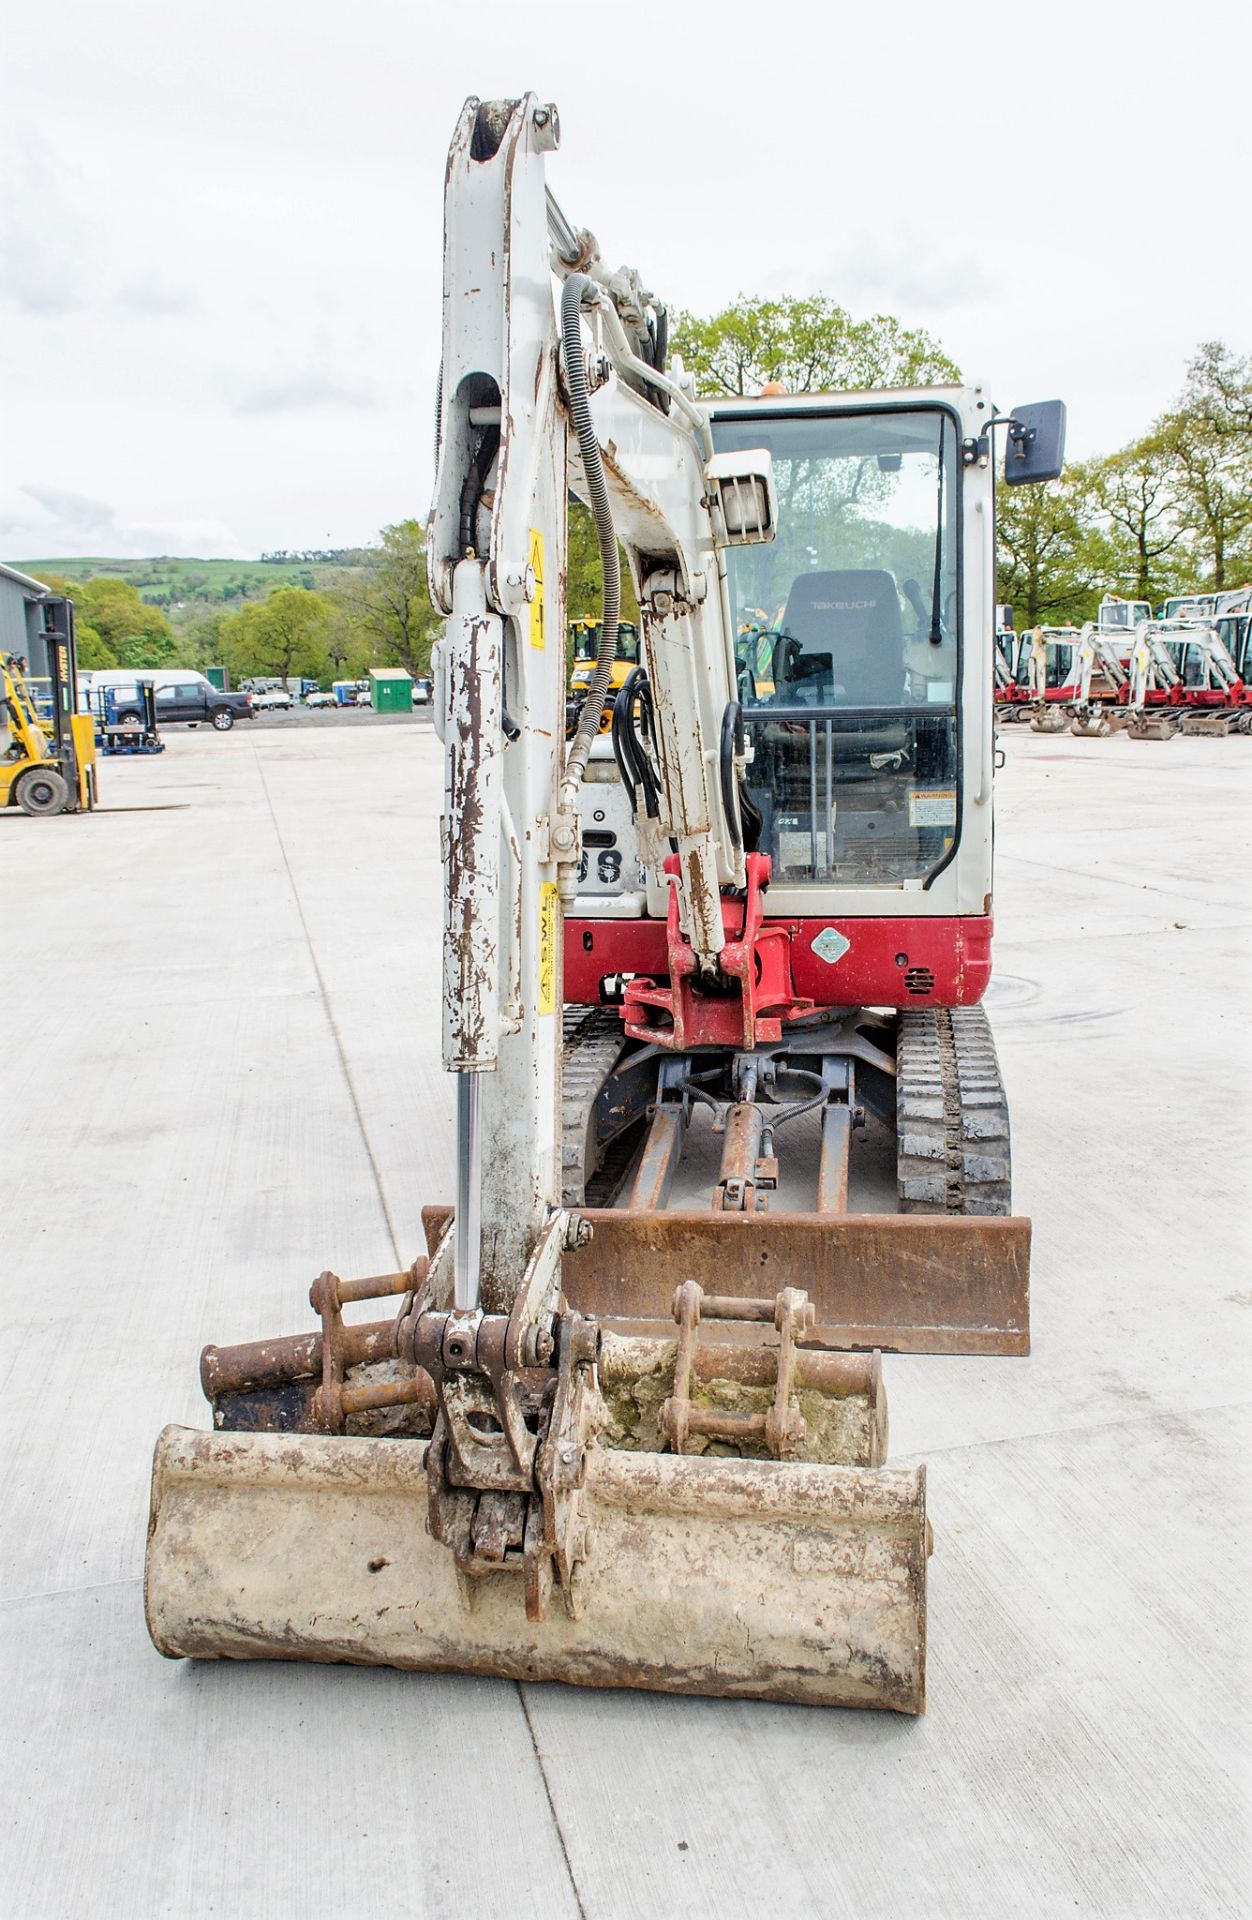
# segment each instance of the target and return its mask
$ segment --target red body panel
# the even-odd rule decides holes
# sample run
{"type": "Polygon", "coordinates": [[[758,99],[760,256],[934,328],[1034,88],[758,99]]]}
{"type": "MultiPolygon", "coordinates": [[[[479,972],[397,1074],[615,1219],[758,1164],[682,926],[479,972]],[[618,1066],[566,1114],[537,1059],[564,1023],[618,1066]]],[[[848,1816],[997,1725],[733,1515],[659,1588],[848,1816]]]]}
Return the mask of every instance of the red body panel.
{"type": "MultiPolygon", "coordinates": [[[[799,919],[766,917],[766,927],[785,926],[791,938],[790,961],[794,991],[818,1005],[895,1007],[921,1003],[957,1007],[980,1001],[991,978],[992,916],[799,919]],[[814,951],[814,942],[830,928],[850,942],[847,950],[832,964],[814,951]]],[[[667,923],[660,919],[622,920],[569,918],[565,923],[565,1001],[589,1005],[600,1002],[600,981],[609,975],[633,974],[665,979],[667,968],[667,923]]]]}
{"type": "MultiPolygon", "coordinates": [[[[1252,706],[1252,684],[1238,682],[1230,688],[1148,688],[1144,695],[1144,706],[1162,705],[1178,708],[1212,707],[1221,708],[1252,706]]],[[[1124,689],[1118,693],[1121,704],[1129,704],[1128,690],[1124,689]]]]}
{"type": "MultiPolygon", "coordinates": [[[[796,991],[791,974],[793,942],[785,925],[765,919],[763,898],[771,876],[770,858],[756,850],[745,855],[746,885],[741,895],[722,893],[720,904],[725,940],[717,959],[723,991],[708,994],[698,984],[695,954],[681,931],[677,886],[670,887],[663,980],[636,976],[625,985],[623,1020],[628,1035],[683,1051],[692,1046],[719,1045],[749,1052],[759,1044],[779,1041],[784,1024],[812,1010],[813,1002],[796,991]]],[[[681,867],[677,855],[669,855],[664,869],[676,882],[681,867]]]]}

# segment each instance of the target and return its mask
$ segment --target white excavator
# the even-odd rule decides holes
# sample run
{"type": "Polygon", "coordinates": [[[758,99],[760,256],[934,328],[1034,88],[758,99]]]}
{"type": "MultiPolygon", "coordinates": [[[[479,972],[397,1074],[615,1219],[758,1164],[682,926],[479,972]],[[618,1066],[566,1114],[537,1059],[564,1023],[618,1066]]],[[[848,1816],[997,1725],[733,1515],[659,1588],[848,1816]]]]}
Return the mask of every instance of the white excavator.
{"type": "Polygon", "coordinates": [[[1079,630],[1072,626],[1051,627],[1039,625],[1022,633],[1017,654],[1013,686],[1008,691],[1008,717],[1020,723],[1028,722],[1034,731],[1049,733],[1062,732],[1070,722],[1070,706],[1077,669],[1079,630]]]}
{"type": "Polygon", "coordinates": [[[567,221],[546,186],[557,111],[533,96],[466,103],[447,162],[438,474],[428,530],[431,593],[447,622],[437,661],[435,706],[445,754],[443,1056],[456,1087],[456,1202],[425,1209],[426,1252],[401,1274],[313,1283],[319,1331],[203,1353],[213,1431],[166,1428],[156,1450],[145,1593],[151,1637],[167,1655],[343,1661],[921,1712],[929,1541],[923,1466],[887,1467],[881,1352],[1027,1353],[1029,1222],[1010,1213],[1007,1111],[981,997],[991,970],[995,433],[1002,430],[1010,484],[1060,471],[1065,409],[1052,401],[1000,418],[982,386],[704,401],[666,349],[665,309],[636,272],[608,270],[592,235],[567,221]],[[571,491],[592,510],[605,572],[599,659],[573,738],[565,739],[566,511],[571,491]],[[599,731],[618,625],[619,544],[642,608],[642,653],[599,731]],[[755,609],[779,607],[766,671],[735,648],[755,609]],[[358,1303],[391,1299],[386,1316],[363,1321],[358,1303]]]}
{"type": "Polygon", "coordinates": [[[1187,619],[1173,622],[1144,621],[1137,626],[1128,664],[1124,711],[1126,729],[1132,738],[1162,741],[1172,739],[1176,733],[1223,736],[1232,731],[1252,731],[1252,692],[1216,626],[1187,619]]]}
{"type": "Polygon", "coordinates": [[[1081,630],[1075,651],[1071,677],[1072,689],[1067,708],[1071,732],[1078,737],[1106,737],[1120,727],[1122,712],[1119,702],[1128,686],[1128,671],[1123,664],[1120,647],[1096,623],[1086,622],[1081,630]]]}

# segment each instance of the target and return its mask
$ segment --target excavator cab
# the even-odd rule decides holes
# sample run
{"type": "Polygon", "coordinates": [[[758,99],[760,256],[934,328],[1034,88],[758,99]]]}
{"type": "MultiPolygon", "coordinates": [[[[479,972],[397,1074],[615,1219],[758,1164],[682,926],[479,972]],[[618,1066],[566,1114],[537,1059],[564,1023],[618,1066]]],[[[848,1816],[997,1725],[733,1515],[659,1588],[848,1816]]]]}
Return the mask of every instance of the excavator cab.
{"type": "MultiPolygon", "coordinates": [[[[1058,629],[1042,629],[1043,638],[1044,662],[1042,676],[1036,671],[1034,677],[1036,692],[1041,678],[1043,692],[1055,692],[1068,685],[1073,673],[1075,634],[1073,629],[1059,630],[1066,638],[1056,637],[1058,629]]],[[[1018,686],[1030,689],[1032,685],[1032,665],[1030,653],[1031,634],[1027,634],[1019,660],[1016,677],[1018,686]]]]}
{"type": "Polygon", "coordinates": [[[1241,680],[1246,683],[1252,682],[1252,615],[1243,612],[1221,615],[1216,619],[1215,626],[1220,639],[1234,661],[1241,680]]]}

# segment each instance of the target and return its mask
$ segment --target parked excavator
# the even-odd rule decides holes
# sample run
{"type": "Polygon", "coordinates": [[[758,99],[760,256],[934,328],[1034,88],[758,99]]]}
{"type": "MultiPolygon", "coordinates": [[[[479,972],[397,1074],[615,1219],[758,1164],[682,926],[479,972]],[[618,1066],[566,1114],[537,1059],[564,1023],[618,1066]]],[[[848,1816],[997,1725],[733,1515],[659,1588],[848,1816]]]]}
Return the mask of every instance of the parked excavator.
{"type": "MultiPolygon", "coordinates": [[[[1170,624],[1147,620],[1136,627],[1123,697],[1126,732],[1134,739],[1166,741],[1178,734],[1223,736],[1232,731],[1252,732],[1252,685],[1244,681],[1242,668],[1216,627],[1184,619],[1170,624]]],[[[1231,636],[1239,644],[1239,636],[1232,629],[1231,636]]]]}
{"type": "Polygon", "coordinates": [[[1241,711],[1237,723],[1239,732],[1252,735],[1252,589],[1244,588],[1238,591],[1220,595],[1213,622],[1215,632],[1233,663],[1242,685],[1241,711]]]}
{"type": "Polygon", "coordinates": [[[1184,735],[1222,737],[1233,731],[1252,732],[1252,687],[1247,678],[1246,639],[1227,628],[1235,647],[1228,646],[1220,623],[1190,625],[1165,641],[1181,679],[1177,696],[1182,706],[1180,730],[1184,735]]]}
{"type": "Polygon", "coordinates": [[[995,434],[1011,485],[1060,472],[1065,409],[1055,401],[998,415],[984,386],[702,401],[666,346],[665,309],[634,270],[612,271],[547,190],[558,114],[535,96],[466,103],[447,161],[438,474],[427,534],[431,596],[448,623],[435,655],[435,714],[445,753],[443,1055],[456,1084],[456,1202],[425,1209],[426,1251],[403,1273],[313,1283],[317,1332],[203,1353],[213,1432],[168,1427],[157,1444],[145,1585],[149,1631],[167,1656],[310,1659],[919,1712],[924,1706],[928,1529],[923,1466],[888,1467],[880,1353],[1025,1354],[1030,1222],[1010,1214],[1008,1114],[982,998],[991,970],[995,434]],[[599,658],[572,741],[564,740],[566,504],[570,490],[591,508],[604,567],[599,658]],[[641,606],[642,655],[598,732],[618,632],[619,541],[641,606]],[[744,684],[735,638],[771,607],[784,608],[767,675],[744,684]],[[927,551],[925,582],[896,583],[900,528],[927,551]],[[356,1303],[387,1300],[389,1313],[363,1323],[356,1303]]]}
{"type": "Polygon", "coordinates": [[[1125,701],[1126,731],[1131,739],[1170,741],[1178,730],[1179,708],[1174,697],[1181,685],[1181,677],[1171,654],[1160,635],[1156,621],[1144,620],[1136,627],[1128,662],[1128,677],[1125,701]]]}
{"type": "Polygon", "coordinates": [[[1107,737],[1121,725],[1120,700],[1124,697],[1129,677],[1118,646],[1095,623],[1086,622],[1081,630],[1072,665],[1070,695],[1067,705],[1071,732],[1078,737],[1107,737]]]}
{"type": "Polygon", "coordinates": [[[1070,709],[1080,631],[1072,626],[1051,627],[1039,625],[1022,633],[1018,642],[1012,683],[1000,690],[1005,720],[1029,724],[1035,732],[1062,732],[1070,723],[1070,709]]]}
{"type": "MultiPolygon", "coordinates": [[[[602,623],[588,616],[569,622],[572,659],[566,702],[566,738],[574,737],[585,698],[594,678],[601,645],[602,623]]],[[[633,623],[619,621],[614,656],[598,729],[603,733],[611,727],[616,697],[640,659],[638,628],[633,623]]]]}

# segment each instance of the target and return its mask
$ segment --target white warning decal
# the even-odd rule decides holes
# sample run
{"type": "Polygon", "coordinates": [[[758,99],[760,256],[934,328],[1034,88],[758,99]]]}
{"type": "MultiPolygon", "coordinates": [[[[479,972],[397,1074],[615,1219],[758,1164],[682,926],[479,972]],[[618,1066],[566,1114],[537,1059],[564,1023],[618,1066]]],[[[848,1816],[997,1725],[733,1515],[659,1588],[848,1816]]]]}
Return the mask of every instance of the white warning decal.
{"type": "Polygon", "coordinates": [[[909,794],[909,822],[911,827],[940,827],[956,825],[956,795],[953,789],[939,790],[911,790],[909,794]]]}
{"type": "Polygon", "coordinates": [[[850,949],[850,941],[834,927],[825,927],[811,942],[812,950],[821,960],[833,965],[850,949]]]}

